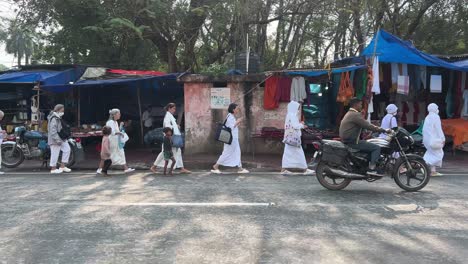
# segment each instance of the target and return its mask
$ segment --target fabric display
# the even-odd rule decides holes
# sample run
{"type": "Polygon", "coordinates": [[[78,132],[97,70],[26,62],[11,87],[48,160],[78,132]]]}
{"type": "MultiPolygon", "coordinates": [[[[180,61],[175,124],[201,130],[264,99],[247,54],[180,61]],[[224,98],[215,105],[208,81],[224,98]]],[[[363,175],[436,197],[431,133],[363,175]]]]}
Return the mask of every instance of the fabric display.
{"type": "Polygon", "coordinates": [[[279,98],[277,97],[278,89],[278,84],[279,78],[276,76],[271,76],[265,81],[264,98],[264,109],[268,110],[272,110],[278,108],[279,104],[279,98]]]}
{"type": "Polygon", "coordinates": [[[468,117],[468,91],[466,88],[463,93],[463,106],[461,114],[462,117],[468,117]]]}
{"type": "Polygon", "coordinates": [[[397,93],[401,94],[408,95],[409,91],[409,76],[405,75],[399,75],[398,78],[397,89],[397,93]]]}
{"type": "Polygon", "coordinates": [[[381,90],[380,89],[380,83],[379,64],[379,59],[377,55],[374,59],[372,69],[373,73],[376,73],[373,75],[372,84],[372,93],[373,91],[376,95],[380,94],[381,90]]]}
{"type": "Polygon", "coordinates": [[[455,113],[454,112],[455,109],[454,104],[454,90],[453,92],[455,73],[452,71],[451,70],[449,77],[449,83],[447,92],[445,100],[446,108],[446,114],[448,118],[453,118],[455,113]]]}
{"type": "Polygon", "coordinates": [[[277,94],[276,100],[280,102],[290,102],[291,93],[291,89],[292,79],[286,76],[280,76],[278,82],[277,94]]]}
{"type": "Polygon", "coordinates": [[[291,90],[291,94],[290,99],[291,101],[295,101],[301,103],[305,102],[304,101],[307,97],[305,81],[304,77],[295,77],[292,79],[291,90]]]}
{"type": "Polygon", "coordinates": [[[352,85],[350,80],[350,76],[349,72],[343,72],[342,74],[341,81],[337,98],[337,102],[347,103],[354,95],[354,89],[352,85]]]}
{"type": "Polygon", "coordinates": [[[430,80],[430,92],[433,93],[442,93],[442,76],[440,75],[431,75],[430,80]]]}
{"type": "Polygon", "coordinates": [[[401,73],[399,69],[399,67],[397,63],[391,63],[391,76],[392,84],[391,88],[389,92],[391,93],[395,93],[397,91],[398,77],[401,73]]]}
{"type": "Polygon", "coordinates": [[[367,113],[367,121],[370,122],[371,122],[371,116],[374,111],[373,98],[374,97],[371,97],[369,103],[367,113]]]}

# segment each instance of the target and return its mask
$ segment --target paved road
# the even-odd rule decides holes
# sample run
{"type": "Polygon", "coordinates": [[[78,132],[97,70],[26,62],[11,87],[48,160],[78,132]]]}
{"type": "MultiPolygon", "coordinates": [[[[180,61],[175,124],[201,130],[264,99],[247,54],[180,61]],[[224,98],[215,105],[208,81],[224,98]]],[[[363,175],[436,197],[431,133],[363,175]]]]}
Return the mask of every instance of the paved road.
{"type": "Polygon", "coordinates": [[[281,176],[277,174],[257,174],[249,176],[227,175],[216,176],[199,173],[188,176],[163,177],[140,173],[129,176],[120,175],[105,178],[83,173],[56,176],[33,173],[0,176],[0,263],[218,263],[434,263],[468,263],[468,175],[451,175],[440,178],[433,178],[424,191],[416,193],[403,193],[389,178],[374,183],[354,182],[345,191],[333,192],[324,190],[312,176],[281,176]]]}

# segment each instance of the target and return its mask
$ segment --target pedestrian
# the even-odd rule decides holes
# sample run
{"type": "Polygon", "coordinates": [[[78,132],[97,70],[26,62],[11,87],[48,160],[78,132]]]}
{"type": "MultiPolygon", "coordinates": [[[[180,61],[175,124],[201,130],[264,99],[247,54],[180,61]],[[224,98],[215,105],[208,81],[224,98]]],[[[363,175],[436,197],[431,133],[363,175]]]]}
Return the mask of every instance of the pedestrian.
{"type": "Polygon", "coordinates": [[[62,118],[65,110],[64,105],[58,104],[53,109],[48,116],[48,144],[50,147],[51,154],[50,157],[50,164],[52,174],[59,174],[64,172],[68,173],[72,171],[64,165],[68,163],[71,150],[67,140],[70,135],[70,131],[66,131],[67,129],[65,124],[62,118]],[[60,152],[62,152],[62,158],[60,168],[57,169],[57,165],[60,152]]]}
{"type": "Polygon", "coordinates": [[[445,144],[445,136],[442,129],[440,116],[439,115],[439,109],[437,105],[432,103],[427,106],[428,114],[425,119],[423,127],[423,143],[426,149],[426,152],[424,156],[424,159],[431,169],[431,176],[443,176],[436,171],[436,167],[441,167],[444,154],[443,148],[445,144]]]}
{"type": "MultiPolygon", "coordinates": [[[[124,173],[128,173],[136,170],[128,167],[126,161],[124,148],[123,148],[125,136],[121,131],[118,121],[119,121],[121,117],[121,113],[119,109],[113,109],[109,111],[109,120],[107,121],[106,126],[110,127],[112,131],[109,137],[111,157],[112,165],[120,165],[124,167],[124,173]]],[[[100,168],[98,168],[97,173],[102,174],[103,164],[100,164],[100,168]]]]}
{"type": "MultiPolygon", "coordinates": [[[[2,143],[4,138],[7,134],[6,131],[3,130],[1,126],[0,127],[0,147],[2,143]]],[[[4,112],[0,110],[0,121],[2,121],[4,117],[4,112]]],[[[0,152],[0,168],[1,170],[1,165],[2,161],[1,150],[0,152]]],[[[2,175],[5,173],[2,171],[0,171],[0,175],[2,175]]]]}
{"type": "Polygon", "coordinates": [[[285,133],[283,143],[285,143],[284,151],[282,161],[282,174],[289,174],[293,173],[287,169],[297,169],[302,170],[304,174],[312,174],[315,172],[308,169],[305,155],[302,147],[301,140],[301,129],[307,128],[306,127],[303,122],[299,122],[300,110],[300,104],[292,100],[288,105],[286,118],[285,121],[285,133]]]}
{"type": "Polygon", "coordinates": [[[163,145],[163,151],[165,163],[164,168],[164,175],[166,175],[168,163],[171,161],[171,167],[169,171],[169,175],[173,175],[173,170],[175,166],[176,162],[175,157],[174,159],[173,148],[172,137],[173,133],[172,129],[168,127],[167,127],[163,129],[164,134],[163,145]]]}
{"type": "MultiPolygon", "coordinates": [[[[173,133],[173,136],[182,136],[180,129],[174,116],[177,110],[175,103],[170,103],[165,107],[166,113],[163,123],[164,128],[168,127],[172,129],[173,133]]],[[[184,165],[182,156],[182,152],[181,148],[173,147],[173,154],[176,161],[175,168],[181,170],[181,173],[185,173],[187,174],[192,172],[188,170],[184,167],[184,165]]],[[[165,164],[164,157],[164,151],[162,150],[155,161],[150,170],[157,174],[157,167],[163,168],[165,164]]]]}
{"type": "MultiPolygon", "coordinates": [[[[381,125],[382,128],[386,130],[388,129],[392,129],[396,127],[398,127],[397,117],[398,109],[396,105],[394,104],[389,104],[386,108],[387,113],[382,120],[381,125]]],[[[389,135],[385,133],[381,133],[378,137],[386,139],[389,135]]]]}
{"type": "Polygon", "coordinates": [[[237,120],[235,116],[239,114],[240,110],[237,104],[231,103],[228,108],[228,116],[227,114],[225,125],[231,129],[232,137],[232,144],[224,144],[223,152],[214,166],[211,172],[216,174],[220,174],[219,166],[234,167],[238,167],[238,173],[243,174],[249,173],[250,172],[242,167],[241,156],[241,151],[239,141],[239,126],[243,119],[244,118],[239,118],[237,120]]]}
{"type": "Polygon", "coordinates": [[[146,132],[152,129],[153,125],[153,119],[151,115],[152,107],[150,106],[149,105],[143,113],[142,116],[142,120],[144,124],[145,132],[146,132]]]}
{"type": "Polygon", "coordinates": [[[104,126],[102,130],[103,136],[101,146],[101,151],[100,155],[101,159],[101,163],[103,164],[101,174],[105,176],[108,176],[108,170],[112,164],[111,155],[110,145],[110,141],[109,138],[112,132],[112,129],[108,126],[104,126]]]}

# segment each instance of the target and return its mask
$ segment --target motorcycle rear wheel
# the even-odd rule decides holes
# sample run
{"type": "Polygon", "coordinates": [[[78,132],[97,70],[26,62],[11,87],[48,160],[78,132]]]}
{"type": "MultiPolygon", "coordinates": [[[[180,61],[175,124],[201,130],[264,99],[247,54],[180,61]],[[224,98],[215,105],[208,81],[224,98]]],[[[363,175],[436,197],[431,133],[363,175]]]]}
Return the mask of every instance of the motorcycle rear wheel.
{"type": "Polygon", "coordinates": [[[430,179],[430,170],[428,166],[422,158],[408,157],[409,161],[413,170],[410,169],[407,163],[404,159],[401,159],[395,166],[394,180],[398,186],[404,190],[409,192],[413,192],[418,191],[424,188],[428,183],[430,179]],[[417,185],[410,185],[412,180],[417,185]]]}
{"type": "Polygon", "coordinates": [[[2,163],[1,161],[2,166],[6,167],[7,168],[15,168],[22,164],[25,158],[24,155],[23,151],[18,147],[13,145],[14,144],[5,144],[1,146],[2,163]]]}
{"type": "Polygon", "coordinates": [[[332,190],[341,190],[345,188],[351,183],[351,179],[342,178],[326,174],[325,169],[328,165],[327,165],[322,162],[320,162],[317,166],[316,171],[316,175],[317,179],[321,185],[327,189],[332,190]]]}

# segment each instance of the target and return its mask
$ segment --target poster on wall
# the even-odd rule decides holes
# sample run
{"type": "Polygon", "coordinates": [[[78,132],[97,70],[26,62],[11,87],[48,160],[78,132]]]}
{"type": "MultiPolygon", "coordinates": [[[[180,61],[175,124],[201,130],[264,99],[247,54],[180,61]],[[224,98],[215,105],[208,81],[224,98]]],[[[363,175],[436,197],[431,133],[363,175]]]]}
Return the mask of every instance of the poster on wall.
{"type": "Polygon", "coordinates": [[[211,101],[210,99],[211,105],[211,109],[228,109],[229,106],[231,102],[230,89],[231,88],[211,88],[211,101]]]}

